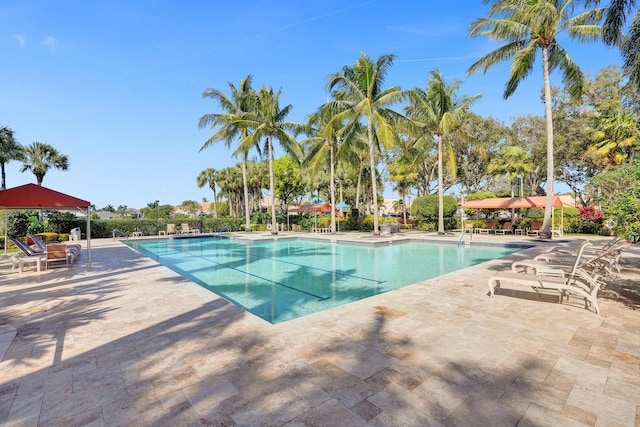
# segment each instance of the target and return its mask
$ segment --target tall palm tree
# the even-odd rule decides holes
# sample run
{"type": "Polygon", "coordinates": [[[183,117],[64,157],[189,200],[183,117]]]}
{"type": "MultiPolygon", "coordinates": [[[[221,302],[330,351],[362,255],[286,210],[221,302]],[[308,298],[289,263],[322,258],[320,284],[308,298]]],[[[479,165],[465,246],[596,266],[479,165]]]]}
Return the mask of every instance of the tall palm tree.
{"type": "Polygon", "coordinates": [[[64,171],[68,170],[69,164],[67,156],[59,153],[55,148],[48,144],[40,142],[35,142],[22,148],[19,158],[23,163],[20,172],[30,171],[36,176],[37,184],[41,187],[44,177],[50,168],[59,169],[64,171]]]}
{"type": "Polygon", "coordinates": [[[214,194],[213,204],[214,212],[214,218],[218,218],[217,211],[217,200],[216,183],[218,171],[213,168],[208,168],[200,172],[200,173],[197,177],[197,184],[200,189],[206,185],[207,185],[211,188],[214,194]]]}
{"type": "Polygon", "coordinates": [[[267,88],[263,86],[260,90],[257,97],[257,109],[245,115],[245,118],[237,120],[231,123],[242,128],[250,129],[252,133],[243,138],[238,150],[247,151],[258,144],[262,137],[265,137],[265,150],[268,156],[269,164],[269,175],[270,189],[272,198],[271,203],[271,234],[277,234],[277,227],[275,201],[275,192],[273,162],[273,138],[277,139],[284,151],[298,161],[302,158],[302,151],[299,144],[290,132],[297,134],[304,131],[305,126],[299,123],[284,121],[293,108],[290,104],[282,108],[278,105],[281,89],[276,92],[271,87],[267,88]]]}
{"type": "Polygon", "coordinates": [[[6,181],[5,164],[12,160],[16,160],[19,159],[21,147],[19,143],[15,140],[13,131],[7,127],[0,127],[0,158],[1,180],[0,190],[6,190],[6,181]]]}
{"type": "Polygon", "coordinates": [[[461,132],[461,126],[471,104],[482,96],[468,97],[457,98],[457,94],[461,81],[457,80],[448,85],[439,70],[435,69],[430,72],[430,78],[426,89],[415,88],[409,91],[410,104],[404,108],[407,115],[417,127],[423,131],[421,139],[429,140],[435,136],[437,142],[438,164],[438,191],[439,209],[438,234],[444,234],[443,167],[443,159],[446,151],[450,176],[454,176],[456,171],[454,150],[451,143],[454,138],[458,137],[461,132]]]}
{"type": "Polygon", "coordinates": [[[338,159],[345,158],[349,155],[348,150],[352,147],[349,141],[353,141],[358,130],[358,122],[350,121],[347,125],[342,121],[336,119],[335,103],[328,103],[323,105],[314,113],[307,117],[309,138],[300,143],[307,147],[305,161],[315,171],[320,171],[326,168],[327,161],[329,165],[329,188],[331,208],[331,233],[336,233],[335,207],[336,205],[335,188],[336,175],[335,170],[338,159]]]}
{"type": "Polygon", "coordinates": [[[382,144],[386,148],[391,146],[394,142],[395,134],[392,122],[397,121],[402,121],[403,116],[388,107],[403,100],[406,93],[396,86],[383,90],[386,76],[395,59],[395,55],[389,54],[382,54],[377,61],[372,57],[368,57],[364,52],[361,55],[352,67],[345,66],[341,73],[336,73],[329,76],[329,87],[335,99],[337,110],[343,112],[336,115],[337,119],[350,118],[357,121],[361,118],[365,118],[367,127],[367,134],[369,149],[369,156],[374,222],[374,235],[380,234],[378,224],[378,213],[376,167],[376,150],[378,144],[382,144]]]}
{"type": "Polygon", "coordinates": [[[241,155],[245,206],[245,231],[251,231],[250,214],[250,207],[248,191],[247,164],[248,151],[253,147],[242,146],[241,141],[248,136],[248,128],[237,125],[237,120],[241,119],[248,113],[254,110],[256,106],[256,92],[251,86],[253,75],[248,75],[246,79],[241,80],[237,88],[230,82],[228,83],[231,93],[230,99],[217,89],[208,89],[203,93],[203,97],[208,97],[218,102],[225,114],[207,114],[200,117],[199,128],[209,127],[214,128],[220,125],[220,129],[205,142],[199,151],[203,150],[217,141],[224,141],[227,147],[230,147],[233,141],[238,141],[234,156],[241,155]]]}
{"type": "Polygon", "coordinates": [[[603,16],[603,8],[584,11],[574,16],[570,16],[575,10],[575,0],[485,0],[485,4],[490,2],[489,17],[478,19],[471,24],[470,33],[472,37],[485,36],[505,44],[472,64],[468,71],[470,75],[482,69],[485,73],[491,67],[506,60],[511,59],[510,74],[503,95],[505,99],[511,96],[520,84],[531,73],[538,51],[541,51],[544,89],[545,113],[547,132],[547,190],[544,219],[540,237],[551,240],[551,221],[554,167],[553,152],[553,132],[551,88],[548,75],[557,68],[563,75],[563,81],[572,96],[578,96],[582,91],[583,75],[579,67],[572,60],[565,49],[558,43],[557,36],[562,33],[567,33],[570,38],[583,42],[600,40],[602,28],[599,24],[603,16]]]}

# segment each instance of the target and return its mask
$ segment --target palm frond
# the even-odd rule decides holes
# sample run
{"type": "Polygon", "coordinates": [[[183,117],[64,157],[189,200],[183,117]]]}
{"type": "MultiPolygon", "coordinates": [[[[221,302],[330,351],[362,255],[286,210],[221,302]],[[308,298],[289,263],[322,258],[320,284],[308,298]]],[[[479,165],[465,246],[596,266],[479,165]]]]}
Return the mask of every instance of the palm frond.
{"type": "Polygon", "coordinates": [[[514,93],[518,86],[533,70],[533,65],[534,65],[537,53],[537,47],[534,43],[530,43],[526,48],[521,49],[515,54],[511,63],[511,66],[509,79],[505,85],[505,89],[503,95],[504,99],[506,99],[514,93]]]}

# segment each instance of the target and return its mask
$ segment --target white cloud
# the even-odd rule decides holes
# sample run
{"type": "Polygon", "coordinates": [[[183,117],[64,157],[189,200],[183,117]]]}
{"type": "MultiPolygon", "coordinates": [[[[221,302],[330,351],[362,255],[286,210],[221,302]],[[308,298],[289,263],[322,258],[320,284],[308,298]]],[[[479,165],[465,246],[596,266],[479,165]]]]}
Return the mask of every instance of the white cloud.
{"type": "Polygon", "coordinates": [[[15,34],[11,36],[11,37],[15,39],[21,48],[25,48],[26,46],[26,39],[24,35],[20,34],[15,34]]]}
{"type": "Polygon", "coordinates": [[[41,44],[48,47],[52,52],[54,52],[57,44],[57,40],[55,37],[51,36],[47,36],[46,38],[42,40],[41,44]]]}

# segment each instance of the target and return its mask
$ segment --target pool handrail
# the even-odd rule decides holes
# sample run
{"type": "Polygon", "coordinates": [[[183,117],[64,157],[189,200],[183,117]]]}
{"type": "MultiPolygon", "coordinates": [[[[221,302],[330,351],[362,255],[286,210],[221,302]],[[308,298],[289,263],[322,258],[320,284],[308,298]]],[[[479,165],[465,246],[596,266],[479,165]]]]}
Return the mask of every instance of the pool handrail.
{"type": "Polygon", "coordinates": [[[118,233],[125,237],[128,241],[129,235],[118,229],[113,229],[112,232],[113,241],[115,241],[116,237],[117,232],[118,233]]]}

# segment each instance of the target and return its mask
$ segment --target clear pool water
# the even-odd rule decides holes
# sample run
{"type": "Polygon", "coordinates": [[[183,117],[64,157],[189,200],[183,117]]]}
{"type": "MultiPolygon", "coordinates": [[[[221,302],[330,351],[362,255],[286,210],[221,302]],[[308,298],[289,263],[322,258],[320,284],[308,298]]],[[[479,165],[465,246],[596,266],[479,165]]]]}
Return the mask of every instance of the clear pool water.
{"type": "Polygon", "coordinates": [[[231,239],[201,238],[168,239],[128,242],[131,247],[191,280],[262,318],[274,324],[324,310],[439,276],[466,267],[505,256],[519,249],[515,248],[479,246],[458,246],[454,244],[433,244],[414,242],[375,246],[310,240],[284,239],[255,242],[247,242],[231,239]]]}

